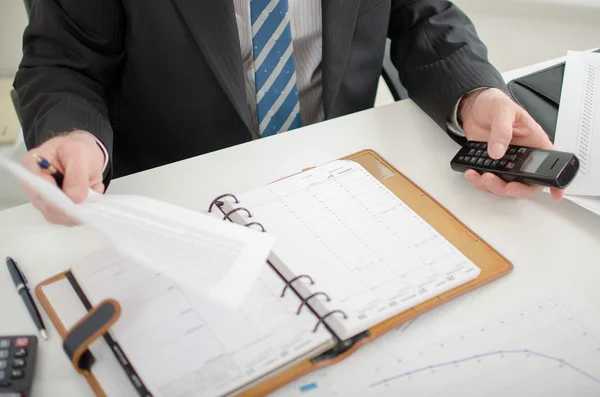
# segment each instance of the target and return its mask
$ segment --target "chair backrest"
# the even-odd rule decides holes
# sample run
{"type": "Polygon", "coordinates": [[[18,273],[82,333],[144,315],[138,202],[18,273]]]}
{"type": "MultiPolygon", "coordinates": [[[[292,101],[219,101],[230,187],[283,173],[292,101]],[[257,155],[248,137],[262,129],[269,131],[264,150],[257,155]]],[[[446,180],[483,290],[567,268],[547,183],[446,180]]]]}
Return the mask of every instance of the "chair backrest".
{"type": "Polygon", "coordinates": [[[391,61],[390,56],[390,45],[391,41],[387,39],[384,58],[383,63],[382,76],[387,85],[390,90],[393,97],[395,101],[397,101],[408,98],[408,94],[406,90],[400,81],[398,72],[397,70],[391,61]]]}
{"type": "Polygon", "coordinates": [[[23,0],[24,2],[25,8],[28,16],[28,18],[30,14],[31,4],[33,0],[23,0]]]}

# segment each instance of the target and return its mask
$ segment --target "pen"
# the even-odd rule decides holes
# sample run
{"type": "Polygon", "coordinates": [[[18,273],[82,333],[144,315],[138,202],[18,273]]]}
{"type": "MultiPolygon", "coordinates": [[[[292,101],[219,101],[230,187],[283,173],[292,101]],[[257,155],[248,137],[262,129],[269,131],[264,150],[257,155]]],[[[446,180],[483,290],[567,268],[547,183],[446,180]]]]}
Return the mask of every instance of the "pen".
{"type": "Polygon", "coordinates": [[[34,153],[33,156],[37,161],[38,164],[41,169],[49,171],[51,175],[55,180],[59,188],[62,189],[63,182],[64,176],[58,169],[47,160],[39,155],[34,153]]]}
{"type": "Polygon", "coordinates": [[[8,270],[15,285],[18,293],[22,298],[28,311],[40,333],[43,338],[48,340],[44,324],[36,305],[30,293],[26,278],[15,261],[11,258],[7,256],[6,262],[8,270]]]}

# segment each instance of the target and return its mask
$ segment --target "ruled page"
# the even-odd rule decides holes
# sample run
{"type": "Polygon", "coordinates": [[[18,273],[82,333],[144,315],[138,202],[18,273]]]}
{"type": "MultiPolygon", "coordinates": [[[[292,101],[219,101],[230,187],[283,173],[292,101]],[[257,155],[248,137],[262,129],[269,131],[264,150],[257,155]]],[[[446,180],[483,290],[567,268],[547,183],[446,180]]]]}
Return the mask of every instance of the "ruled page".
{"type": "Polygon", "coordinates": [[[349,317],[342,322],[340,314],[328,322],[339,336],[344,339],[361,332],[384,320],[477,277],[481,270],[475,265],[360,165],[351,161],[336,161],[238,196],[241,206],[249,208],[255,221],[260,221],[269,233],[274,234],[277,238],[271,259],[288,279],[304,274],[311,276],[316,284],[310,286],[306,279],[298,281],[294,284],[307,293],[326,292],[331,301],[322,295],[315,297],[309,302],[323,314],[335,309],[343,310],[349,317]]]}
{"type": "Polygon", "coordinates": [[[107,298],[113,298],[120,303],[122,310],[121,317],[111,329],[112,334],[146,386],[155,397],[220,396],[236,390],[297,360],[315,355],[332,347],[332,336],[323,329],[314,334],[315,316],[306,312],[296,315],[299,299],[292,294],[280,297],[284,283],[276,273],[265,264],[259,278],[244,303],[237,309],[219,304],[180,286],[170,279],[157,274],[147,267],[139,265],[116,253],[100,252],[78,263],[71,270],[90,301],[95,304],[107,298]]]}

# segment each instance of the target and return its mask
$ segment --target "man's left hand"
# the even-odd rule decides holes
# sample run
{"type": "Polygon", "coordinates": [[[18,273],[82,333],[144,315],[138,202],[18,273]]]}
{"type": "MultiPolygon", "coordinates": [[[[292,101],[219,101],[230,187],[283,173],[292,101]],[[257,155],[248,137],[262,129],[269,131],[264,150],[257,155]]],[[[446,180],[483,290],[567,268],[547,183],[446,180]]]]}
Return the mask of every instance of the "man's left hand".
{"type": "MultiPolygon", "coordinates": [[[[459,106],[459,117],[462,121],[464,131],[468,140],[475,141],[488,142],[488,155],[494,159],[499,159],[504,156],[509,144],[548,149],[555,148],[552,143],[539,124],[524,110],[499,89],[489,88],[472,92],[463,98],[459,106]]],[[[530,197],[543,190],[542,187],[513,182],[506,183],[495,175],[488,173],[481,175],[473,170],[468,170],[464,175],[472,185],[479,189],[503,196],[526,198],[530,197]]],[[[559,189],[550,189],[553,199],[561,200],[564,192],[559,189]]]]}

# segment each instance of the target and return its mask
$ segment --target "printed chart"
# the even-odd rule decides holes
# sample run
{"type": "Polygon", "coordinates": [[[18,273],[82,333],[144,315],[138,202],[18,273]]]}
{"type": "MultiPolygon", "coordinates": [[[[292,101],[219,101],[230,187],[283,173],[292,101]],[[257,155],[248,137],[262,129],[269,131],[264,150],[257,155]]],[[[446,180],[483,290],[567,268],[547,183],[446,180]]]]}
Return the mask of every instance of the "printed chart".
{"type": "Polygon", "coordinates": [[[564,300],[557,296],[551,296],[505,315],[459,333],[447,334],[435,340],[411,335],[411,326],[404,332],[399,331],[391,333],[339,364],[313,373],[281,390],[275,395],[288,396],[296,395],[306,397],[331,395],[346,396],[397,396],[401,394],[413,397],[429,396],[525,396],[529,397],[600,396],[600,334],[597,328],[599,314],[595,312],[595,322],[588,324],[591,317],[580,310],[581,306],[574,303],[574,295],[564,300]]]}

